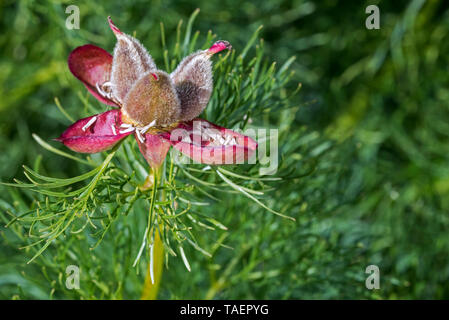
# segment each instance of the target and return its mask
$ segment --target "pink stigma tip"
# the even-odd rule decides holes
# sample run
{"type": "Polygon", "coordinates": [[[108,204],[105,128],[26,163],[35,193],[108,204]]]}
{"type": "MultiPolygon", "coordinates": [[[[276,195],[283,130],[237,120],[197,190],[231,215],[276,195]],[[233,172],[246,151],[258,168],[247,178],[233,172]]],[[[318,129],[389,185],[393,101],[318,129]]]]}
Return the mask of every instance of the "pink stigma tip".
{"type": "Polygon", "coordinates": [[[220,40],[216,42],[207,50],[213,54],[217,53],[226,49],[230,50],[232,47],[228,41],[222,40],[220,40]]]}
{"type": "Polygon", "coordinates": [[[108,19],[109,25],[112,31],[116,34],[122,34],[122,33],[115,25],[112,20],[110,16],[108,16],[108,19]]]}

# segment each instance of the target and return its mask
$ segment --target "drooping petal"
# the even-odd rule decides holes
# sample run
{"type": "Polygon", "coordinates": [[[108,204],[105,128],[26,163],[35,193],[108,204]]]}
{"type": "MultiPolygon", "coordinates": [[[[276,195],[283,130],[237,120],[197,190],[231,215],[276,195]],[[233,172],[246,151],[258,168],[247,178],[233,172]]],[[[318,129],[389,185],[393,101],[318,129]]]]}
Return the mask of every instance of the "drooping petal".
{"type": "Polygon", "coordinates": [[[88,44],[75,48],[68,57],[68,64],[69,68],[73,75],[81,81],[85,85],[89,92],[101,102],[113,106],[118,106],[115,102],[109,99],[99,92],[97,87],[110,80],[113,56],[103,49],[93,45],[88,44]]]}
{"type": "Polygon", "coordinates": [[[114,50],[111,75],[112,91],[115,97],[122,103],[134,83],[146,73],[150,71],[155,71],[157,68],[152,58],[140,42],[136,39],[122,32],[115,26],[110,17],[108,17],[109,24],[117,39],[117,42],[114,50]]]}
{"type": "Polygon", "coordinates": [[[219,41],[215,42],[210,49],[206,50],[198,51],[184,58],[177,67],[170,75],[175,85],[178,96],[181,102],[181,114],[180,121],[189,121],[200,115],[209,102],[213,86],[212,67],[212,62],[209,60],[212,55],[225,49],[230,49],[231,47],[227,41],[219,41]]]}
{"type": "Polygon", "coordinates": [[[122,139],[133,132],[120,133],[121,129],[123,132],[125,128],[120,128],[121,124],[121,114],[119,110],[111,110],[106,112],[79,120],[70,126],[60,137],[54,140],[62,142],[66,146],[75,152],[86,153],[95,153],[107,150],[111,148],[122,139]]]}
{"type": "Polygon", "coordinates": [[[141,142],[136,135],[137,143],[142,154],[146,160],[152,168],[158,168],[163,162],[171,145],[172,144],[158,135],[146,134],[143,136],[144,142],[141,142]]]}
{"type": "Polygon", "coordinates": [[[212,123],[202,119],[195,119],[195,120],[178,124],[177,128],[168,133],[161,135],[166,139],[179,151],[199,163],[220,165],[223,164],[239,164],[243,163],[252,157],[257,148],[257,144],[253,139],[226,128],[218,126],[212,123]]]}

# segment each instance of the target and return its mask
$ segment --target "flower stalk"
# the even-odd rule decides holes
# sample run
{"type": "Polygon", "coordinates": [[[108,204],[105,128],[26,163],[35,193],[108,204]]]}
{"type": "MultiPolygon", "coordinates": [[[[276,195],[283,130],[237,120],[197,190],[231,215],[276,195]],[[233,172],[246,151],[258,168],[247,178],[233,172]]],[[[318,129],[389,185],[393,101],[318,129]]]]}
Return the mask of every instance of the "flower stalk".
{"type": "MultiPolygon", "coordinates": [[[[141,300],[156,300],[159,289],[162,275],[164,252],[163,243],[157,228],[160,230],[164,228],[163,222],[156,216],[157,224],[153,224],[153,229],[148,230],[149,234],[154,234],[152,243],[150,246],[150,260],[148,265],[141,296],[141,300]]],[[[160,201],[165,201],[165,190],[162,188],[164,183],[164,171],[165,167],[164,162],[159,166],[151,169],[148,177],[146,180],[146,184],[152,182],[152,196],[148,219],[149,226],[152,222],[154,213],[154,203],[157,196],[157,191],[158,187],[161,187],[159,195],[160,201]]]]}
{"type": "Polygon", "coordinates": [[[157,297],[160,285],[162,275],[163,263],[163,259],[164,253],[162,240],[160,237],[158,232],[156,232],[155,235],[151,250],[152,252],[149,265],[148,265],[141,297],[141,300],[155,300],[157,297]]]}

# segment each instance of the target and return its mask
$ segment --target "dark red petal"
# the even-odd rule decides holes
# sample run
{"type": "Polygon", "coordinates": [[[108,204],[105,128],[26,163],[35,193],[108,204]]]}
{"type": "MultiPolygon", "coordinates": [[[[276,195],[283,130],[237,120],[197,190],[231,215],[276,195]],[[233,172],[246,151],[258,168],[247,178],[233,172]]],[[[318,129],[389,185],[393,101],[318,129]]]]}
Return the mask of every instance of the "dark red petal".
{"type": "Polygon", "coordinates": [[[152,168],[158,168],[163,162],[171,145],[168,141],[157,135],[145,134],[143,143],[136,137],[137,142],[140,150],[146,160],[152,168]]]}
{"type": "Polygon", "coordinates": [[[173,146],[181,152],[195,161],[200,163],[221,165],[222,164],[234,164],[243,163],[253,155],[257,147],[257,143],[251,138],[212,123],[198,118],[191,121],[181,123],[173,130],[169,133],[163,134],[164,138],[170,141],[173,146]]]}
{"type": "Polygon", "coordinates": [[[101,102],[113,106],[118,106],[116,103],[100,94],[96,87],[97,82],[100,85],[110,80],[110,76],[113,56],[103,49],[88,43],[87,45],[81,46],[73,50],[69,56],[68,63],[69,68],[73,75],[81,81],[92,94],[94,96],[101,102]]]}
{"type": "Polygon", "coordinates": [[[82,153],[95,153],[107,150],[111,148],[122,139],[132,133],[131,132],[120,134],[119,131],[125,129],[120,127],[121,123],[121,114],[120,110],[112,110],[100,114],[79,120],[70,126],[60,137],[54,140],[60,141],[71,150],[82,153]],[[96,120],[89,126],[83,130],[83,128],[96,116],[96,120]]]}

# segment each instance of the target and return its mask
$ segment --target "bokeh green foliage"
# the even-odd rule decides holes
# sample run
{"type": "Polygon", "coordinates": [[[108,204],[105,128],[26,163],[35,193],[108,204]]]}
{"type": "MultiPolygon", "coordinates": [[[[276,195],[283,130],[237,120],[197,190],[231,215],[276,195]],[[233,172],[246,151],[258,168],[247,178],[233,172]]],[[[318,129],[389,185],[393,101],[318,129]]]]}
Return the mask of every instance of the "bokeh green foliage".
{"type": "MultiPolygon", "coordinates": [[[[26,164],[52,176],[69,177],[86,172],[86,167],[44,151],[30,136],[34,132],[48,140],[56,136],[69,124],[54,104],[54,97],[58,97],[68,113],[75,117],[88,115],[85,90],[67,70],[66,57],[73,48],[88,41],[112,51],[114,39],[104,19],[110,14],[118,26],[128,31],[134,30],[160,66],[164,65],[159,22],[164,22],[168,48],[174,47],[179,18],[184,20],[183,28],[196,7],[202,8],[193,28],[204,39],[211,28],[219,37],[231,41],[238,55],[260,25],[268,64],[277,61],[277,70],[292,56],[297,56],[288,69],[296,72],[280,96],[295,90],[298,81],[304,84],[300,94],[290,99],[285,110],[252,115],[256,126],[280,128],[281,183],[275,183],[265,199],[273,209],[292,215],[298,220],[294,223],[271,214],[242,196],[214,193],[221,201],[200,209],[203,214],[217,218],[228,227],[226,231],[202,233],[200,241],[214,253],[210,259],[194,249],[185,249],[193,271],[188,273],[180,259],[171,259],[170,269],[164,270],[160,298],[273,298],[280,299],[315,298],[448,298],[449,262],[448,212],[449,176],[448,168],[449,94],[447,88],[448,31],[448,5],[443,1],[372,1],[367,2],[331,1],[184,1],[76,2],[81,12],[81,30],[67,30],[64,26],[68,1],[3,1],[0,7],[0,47],[0,176],[4,182],[16,177],[23,179],[21,165],[26,164]],[[365,267],[376,263],[381,269],[381,290],[370,291],[365,288],[365,267]],[[365,29],[365,6],[376,3],[381,9],[381,30],[365,29]]],[[[113,226],[95,251],[88,250],[94,240],[82,235],[67,238],[48,248],[44,255],[49,263],[43,270],[43,261],[25,265],[29,258],[20,248],[26,240],[25,231],[0,228],[0,298],[137,298],[144,278],[131,265],[142,235],[141,216],[132,213],[113,226]],[[65,265],[80,264],[83,273],[81,294],[64,289],[65,265]]],[[[30,200],[26,193],[2,186],[1,201],[2,217],[7,218],[6,210],[26,210],[30,200]]],[[[230,126],[239,121],[238,114],[220,118],[217,110],[207,110],[207,118],[230,126]]],[[[145,204],[141,202],[141,214],[145,214],[145,204]]],[[[257,52],[252,48],[248,56],[253,57],[257,52]]],[[[97,108],[101,105],[89,98],[97,108]]]]}

